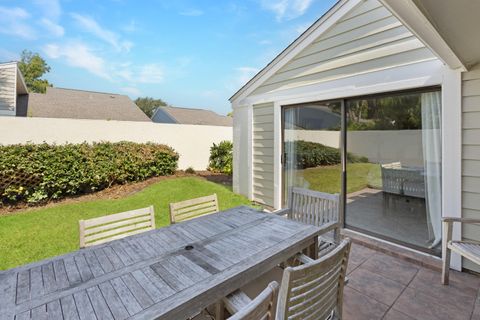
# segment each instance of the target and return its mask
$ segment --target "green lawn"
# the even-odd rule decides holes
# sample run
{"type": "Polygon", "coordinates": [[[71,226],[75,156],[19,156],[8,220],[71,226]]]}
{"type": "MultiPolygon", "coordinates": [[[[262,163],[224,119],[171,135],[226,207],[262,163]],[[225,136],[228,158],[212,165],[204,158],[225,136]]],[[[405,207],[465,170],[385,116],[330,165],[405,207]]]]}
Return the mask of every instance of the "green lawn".
{"type": "MultiPolygon", "coordinates": [[[[347,164],[347,193],[349,193],[361,190],[367,187],[380,188],[381,186],[381,172],[379,164],[363,163],[347,164]]],[[[341,165],[336,165],[332,166],[328,166],[304,169],[303,171],[303,176],[310,184],[309,188],[315,190],[330,193],[339,193],[341,189],[341,165]]]]}
{"type": "Polygon", "coordinates": [[[73,251],[78,249],[78,220],[86,219],[154,205],[157,228],[164,226],[169,224],[168,207],[169,203],[207,195],[217,193],[221,210],[241,205],[247,205],[251,204],[245,197],[235,194],[225,187],[199,178],[188,177],[161,181],[148,187],[137,193],[122,199],[89,201],[73,204],[61,205],[0,217],[0,270],[11,268],[16,266],[73,251]]]}

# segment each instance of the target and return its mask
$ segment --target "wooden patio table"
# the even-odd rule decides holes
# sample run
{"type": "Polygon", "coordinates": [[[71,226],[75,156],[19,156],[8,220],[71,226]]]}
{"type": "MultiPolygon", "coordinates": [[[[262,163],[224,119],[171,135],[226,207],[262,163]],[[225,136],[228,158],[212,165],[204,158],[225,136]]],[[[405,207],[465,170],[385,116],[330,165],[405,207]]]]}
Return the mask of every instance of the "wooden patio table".
{"type": "Polygon", "coordinates": [[[306,250],[314,258],[317,254],[317,237],[321,232],[320,228],[291,221],[272,214],[263,213],[248,207],[239,207],[96,246],[83,249],[64,255],[0,272],[0,319],[171,319],[180,320],[193,315],[229,293],[253,280],[298,252],[306,250]]]}

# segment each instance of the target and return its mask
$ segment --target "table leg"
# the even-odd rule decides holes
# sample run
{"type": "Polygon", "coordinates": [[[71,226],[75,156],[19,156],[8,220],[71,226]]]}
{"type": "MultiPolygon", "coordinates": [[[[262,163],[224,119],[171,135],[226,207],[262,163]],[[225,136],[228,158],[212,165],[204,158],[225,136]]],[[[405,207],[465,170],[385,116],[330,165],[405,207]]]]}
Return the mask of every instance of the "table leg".
{"type": "Polygon", "coordinates": [[[308,249],[308,256],[313,259],[318,259],[318,238],[316,235],[314,238],[313,244],[310,245],[308,249]]]}

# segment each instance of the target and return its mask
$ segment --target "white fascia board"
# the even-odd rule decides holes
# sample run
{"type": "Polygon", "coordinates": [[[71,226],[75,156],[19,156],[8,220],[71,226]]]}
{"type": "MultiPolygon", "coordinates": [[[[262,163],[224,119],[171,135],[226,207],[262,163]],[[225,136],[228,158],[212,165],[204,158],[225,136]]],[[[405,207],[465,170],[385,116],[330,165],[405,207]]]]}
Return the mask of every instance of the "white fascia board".
{"type": "Polygon", "coordinates": [[[467,71],[467,68],[432,24],[415,4],[412,0],[379,0],[382,4],[396,16],[402,23],[406,27],[421,41],[441,60],[453,70],[467,71]]]}
{"type": "Polygon", "coordinates": [[[291,44],[278,56],[256,75],[242,88],[230,98],[230,102],[240,101],[251,93],[284,66],[298,54],[325,32],[333,26],[345,15],[349,12],[363,0],[340,0],[335,6],[291,44]]]}
{"type": "Polygon", "coordinates": [[[282,105],[286,105],[307,102],[320,101],[366,95],[432,86],[441,85],[443,75],[444,65],[439,59],[421,62],[393,68],[370,72],[331,81],[327,81],[305,86],[298,87],[271,92],[246,98],[242,102],[253,104],[273,101],[282,105]]]}

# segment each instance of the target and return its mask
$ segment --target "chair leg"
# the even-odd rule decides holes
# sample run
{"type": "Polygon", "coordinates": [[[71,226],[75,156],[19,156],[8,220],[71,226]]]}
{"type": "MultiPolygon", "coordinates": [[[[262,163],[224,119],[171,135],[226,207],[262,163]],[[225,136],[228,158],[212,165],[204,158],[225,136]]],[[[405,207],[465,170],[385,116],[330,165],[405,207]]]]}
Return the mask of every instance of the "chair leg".
{"type": "Polygon", "coordinates": [[[449,283],[449,272],[450,266],[451,250],[447,248],[446,248],[444,252],[443,262],[442,271],[442,284],[444,285],[448,285],[449,283]]]}
{"type": "Polygon", "coordinates": [[[221,300],[216,303],[215,312],[215,319],[218,320],[225,320],[225,308],[224,304],[222,300],[221,300]]]}

